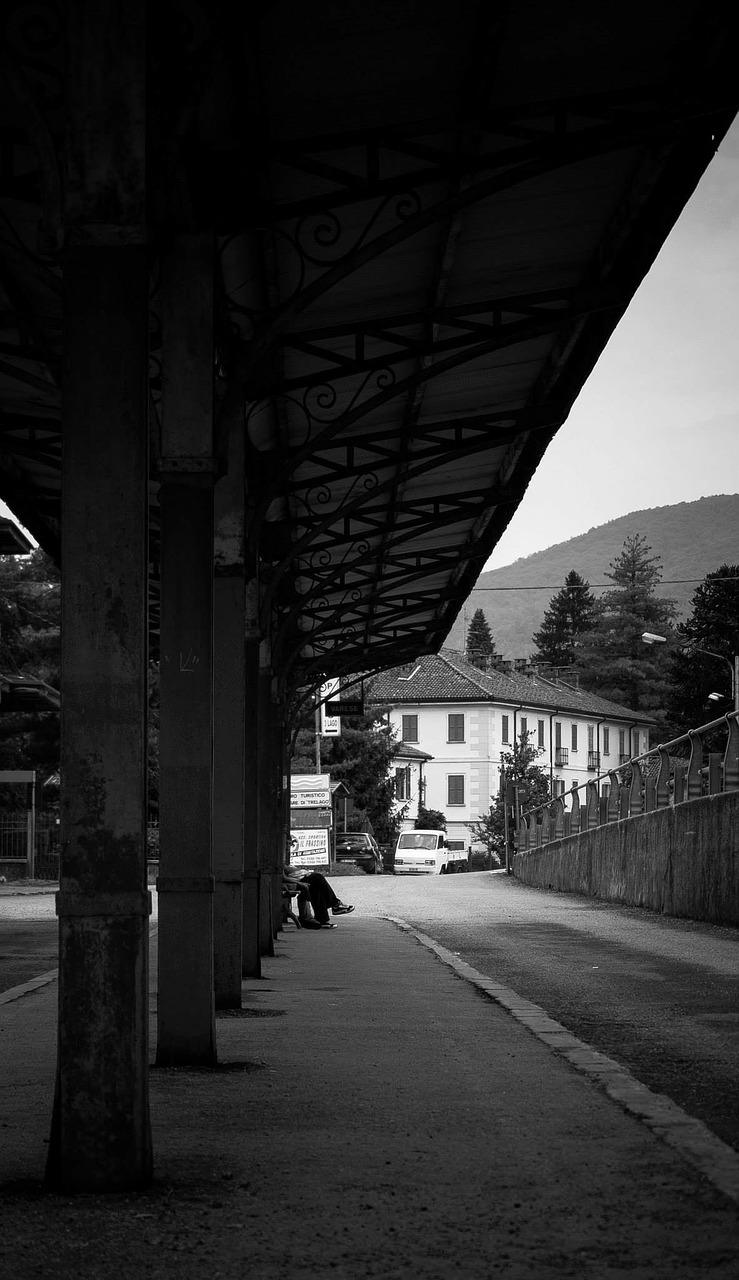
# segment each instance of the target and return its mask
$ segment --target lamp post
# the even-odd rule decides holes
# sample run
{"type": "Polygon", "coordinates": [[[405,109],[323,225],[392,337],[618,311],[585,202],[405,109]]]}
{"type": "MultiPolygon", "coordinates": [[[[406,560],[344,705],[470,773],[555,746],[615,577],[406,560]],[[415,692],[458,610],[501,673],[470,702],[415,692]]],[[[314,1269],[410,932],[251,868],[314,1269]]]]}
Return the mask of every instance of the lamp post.
{"type": "MultiPolygon", "coordinates": [[[[734,711],[739,713],[739,654],[735,654],[732,659],[692,644],[683,647],[682,651],[687,654],[698,653],[711,657],[724,662],[728,665],[731,673],[731,686],[734,711]]],[[[643,642],[648,645],[652,645],[656,643],[666,643],[666,637],[654,633],[644,632],[641,637],[643,642]]]]}

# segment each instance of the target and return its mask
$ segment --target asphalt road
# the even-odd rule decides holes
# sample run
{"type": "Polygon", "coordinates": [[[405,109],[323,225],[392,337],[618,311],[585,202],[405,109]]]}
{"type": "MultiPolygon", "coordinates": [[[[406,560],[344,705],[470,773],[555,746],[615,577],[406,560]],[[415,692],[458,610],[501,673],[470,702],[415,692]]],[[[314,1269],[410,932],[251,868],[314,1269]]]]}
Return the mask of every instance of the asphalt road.
{"type": "Polygon", "coordinates": [[[0,994],[56,968],[58,963],[57,924],[53,893],[9,896],[4,892],[0,897],[0,994]]]}
{"type": "Polygon", "coordinates": [[[363,877],[341,882],[340,897],[355,904],[357,911],[401,917],[448,948],[484,974],[499,981],[540,1006],[582,1040],[620,1062],[652,1090],[666,1094],[725,1141],[739,1150],[739,931],[690,922],[574,896],[535,890],[501,874],[479,874],[435,878],[363,877]]]}
{"type": "MultiPolygon", "coordinates": [[[[476,967],[537,1004],[580,1039],[613,1057],[653,1090],[666,1094],[739,1151],[739,931],[673,919],[575,896],[538,891],[499,874],[477,874],[448,877],[410,878],[358,875],[334,881],[342,900],[353,901],[359,914],[401,917],[476,967]]],[[[17,897],[0,895],[0,993],[55,967],[57,930],[53,895],[17,897]]]]}

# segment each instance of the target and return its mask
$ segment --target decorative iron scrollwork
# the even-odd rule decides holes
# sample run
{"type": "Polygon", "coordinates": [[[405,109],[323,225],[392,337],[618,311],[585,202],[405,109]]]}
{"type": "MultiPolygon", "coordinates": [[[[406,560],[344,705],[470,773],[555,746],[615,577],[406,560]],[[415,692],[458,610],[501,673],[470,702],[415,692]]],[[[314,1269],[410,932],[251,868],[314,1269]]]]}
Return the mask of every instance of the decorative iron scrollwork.
{"type": "Polygon", "coordinates": [[[423,203],[419,190],[409,189],[404,192],[386,196],[378,202],[360,230],[349,229],[338,214],[330,209],[305,215],[297,220],[291,233],[285,233],[303,267],[302,275],[305,279],[305,263],[321,268],[347,261],[361,249],[375,230],[380,231],[401,224],[422,211],[423,203]]]}

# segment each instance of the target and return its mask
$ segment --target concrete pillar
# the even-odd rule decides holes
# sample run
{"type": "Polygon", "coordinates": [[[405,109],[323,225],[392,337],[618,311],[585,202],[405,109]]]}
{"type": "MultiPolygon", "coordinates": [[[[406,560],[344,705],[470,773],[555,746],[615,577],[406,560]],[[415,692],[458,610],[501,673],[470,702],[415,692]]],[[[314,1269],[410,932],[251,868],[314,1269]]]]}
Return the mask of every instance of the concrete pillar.
{"type": "Polygon", "coordinates": [[[243,434],[230,441],[228,472],[217,484],[215,494],[214,670],[214,778],[213,865],[215,884],[214,909],[214,983],[216,1008],[241,1008],[242,969],[242,889],[244,862],[245,730],[245,615],[243,434]]]}
{"type": "Polygon", "coordinates": [[[159,962],[157,1060],[158,1065],[210,1065],[216,1062],[213,951],[212,799],[213,773],[213,494],[215,467],[212,456],[213,398],[213,239],[209,234],[179,235],[165,262],[163,286],[163,402],[160,504],[161,510],[160,812],[159,962]]]}
{"type": "Polygon", "coordinates": [[[261,955],[274,955],[273,885],[274,857],[275,790],[274,781],[274,722],[273,718],[271,650],[269,640],[263,639],[260,645],[257,696],[257,708],[259,733],[257,757],[258,827],[258,853],[260,873],[260,909],[259,934],[261,955]]]}
{"type": "Polygon", "coordinates": [[[147,433],[148,277],[144,208],[145,60],[143,6],[135,0],[125,9],[102,0],[96,5],[70,4],[66,11],[69,38],[63,304],[64,308],[62,679],[61,777],[62,781],[60,889],[56,899],[59,918],[59,1015],[57,1076],[47,1168],[47,1184],[62,1192],[129,1190],[147,1184],[152,1168],[148,1094],[148,893],[146,885],[146,746],[148,437],[147,433]],[[116,134],[89,127],[89,120],[116,119],[116,134]]]}
{"type": "Polygon", "coordinates": [[[244,769],[244,868],[242,930],[242,972],[244,976],[261,977],[260,914],[260,882],[258,828],[258,794],[257,763],[259,751],[258,690],[260,642],[257,578],[252,575],[246,585],[245,648],[245,682],[244,686],[245,708],[244,769]]]}
{"type": "Polygon", "coordinates": [[[285,862],[286,844],[286,832],[289,821],[289,799],[287,769],[286,713],[284,700],[276,697],[273,702],[274,727],[275,811],[273,869],[272,876],[273,916],[275,937],[281,928],[281,910],[282,870],[285,862]]]}
{"type": "Polygon", "coordinates": [[[48,1179],[66,1190],[115,1190],[144,1184],[152,1173],[148,1110],[148,917],[151,899],[146,886],[146,528],[148,457],[146,422],[147,312],[146,250],[99,247],[69,248],[64,266],[66,367],[64,405],[62,690],[62,857],[57,909],[60,919],[60,982],[58,1075],[48,1179]]]}

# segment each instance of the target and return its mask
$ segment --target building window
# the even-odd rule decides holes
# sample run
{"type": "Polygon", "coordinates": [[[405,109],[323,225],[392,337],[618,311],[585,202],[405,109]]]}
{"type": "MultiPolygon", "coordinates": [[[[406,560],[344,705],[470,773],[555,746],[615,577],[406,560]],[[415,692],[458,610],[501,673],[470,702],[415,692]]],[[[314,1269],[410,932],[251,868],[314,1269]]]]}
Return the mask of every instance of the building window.
{"type": "Polygon", "coordinates": [[[520,734],[521,738],[525,741],[527,740],[528,732],[528,721],[527,717],[522,716],[520,724],[521,724],[520,734]]]}
{"type": "Polygon", "coordinates": [[[395,798],[398,800],[411,800],[411,791],[410,766],[403,768],[399,768],[395,770],[395,798]]]}
{"type": "Polygon", "coordinates": [[[635,757],[639,755],[640,739],[640,735],[638,730],[632,730],[632,737],[633,744],[632,749],[632,756],[635,757]]]}
{"type": "Polygon", "coordinates": [[[626,763],[629,757],[626,753],[625,746],[625,730],[619,730],[619,764],[626,763]]]}
{"type": "Polygon", "coordinates": [[[603,755],[610,755],[610,731],[608,727],[604,727],[602,736],[603,744],[603,755]]]}
{"type": "Polygon", "coordinates": [[[540,749],[543,749],[545,744],[545,724],[544,720],[537,720],[537,744],[540,749]]]}
{"type": "Polygon", "coordinates": [[[447,780],[448,794],[447,805],[464,805],[465,801],[465,780],[464,775],[448,775],[447,780]]]}
{"type": "Polygon", "coordinates": [[[594,726],[588,724],[587,728],[588,750],[593,752],[594,748],[594,726]]]}
{"type": "Polygon", "coordinates": [[[577,724],[571,724],[571,749],[574,754],[578,749],[578,728],[577,724]]]}
{"type": "Polygon", "coordinates": [[[463,713],[454,713],[448,715],[448,742],[452,743],[465,741],[465,717],[463,713]]]}
{"type": "Polygon", "coordinates": [[[509,715],[503,715],[502,720],[501,741],[505,744],[509,743],[509,715]]]}
{"type": "Polygon", "coordinates": [[[418,732],[418,714],[412,715],[402,715],[402,740],[407,743],[415,743],[419,741],[418,732]]]}
{"type": "Polygon", "coordinates": [[[559,750],[562,746],[562,726],[561,722],[555,722],[555,748],[559,750]]]}

